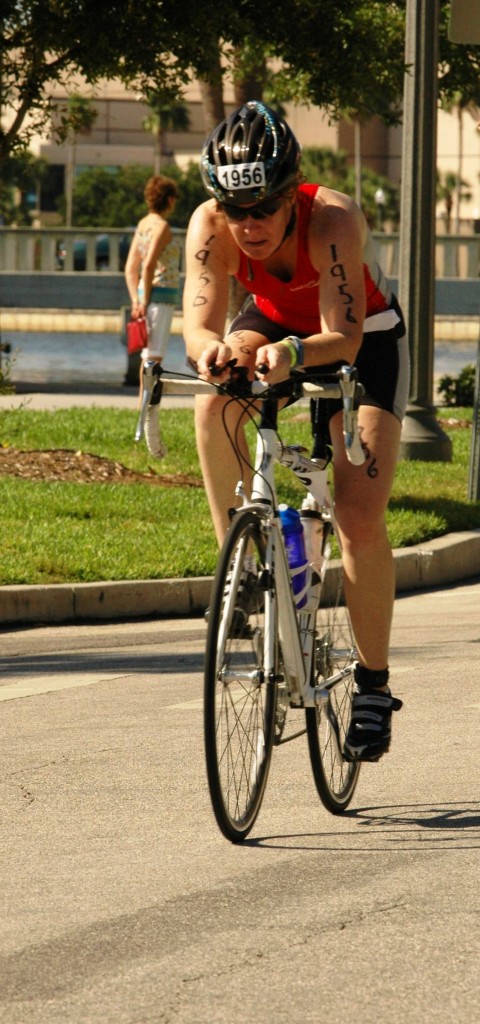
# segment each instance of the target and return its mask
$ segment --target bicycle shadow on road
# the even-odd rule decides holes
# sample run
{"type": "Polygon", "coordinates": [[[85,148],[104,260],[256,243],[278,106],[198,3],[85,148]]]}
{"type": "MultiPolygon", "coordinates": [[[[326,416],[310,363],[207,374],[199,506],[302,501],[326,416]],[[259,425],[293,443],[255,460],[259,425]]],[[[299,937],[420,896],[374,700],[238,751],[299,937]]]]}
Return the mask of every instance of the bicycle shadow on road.
{"type": "Polygon", "coordinates": [[[347,810],[336,820],[344,825],[321,832],[317,832],[263,836],[248,839],[242,844],[270,849],[321,850],[329,849],[346,852],[365,850],[391,850],[395,844],[405,850],[420,849],[480,849],[480,801],[458,802],[389,805],[361,807],[347,810]],[[367,836],[373,841],[364,842],[367,836]],[[348,844],[344,842],[348,836],[348,844]]]}
{"type": "Polygon", "coordinates": [[[396,823],[411,824],[419,827],[439,829],[480,828],[480,802],[468,802],[466,803],[452,803],[435,806],[428,804],[399,805],[399,807],[368,807],[346,810],[344,817],[360,819],[360,824],[368,826],[380,823],[391,825],[396,823]]]}

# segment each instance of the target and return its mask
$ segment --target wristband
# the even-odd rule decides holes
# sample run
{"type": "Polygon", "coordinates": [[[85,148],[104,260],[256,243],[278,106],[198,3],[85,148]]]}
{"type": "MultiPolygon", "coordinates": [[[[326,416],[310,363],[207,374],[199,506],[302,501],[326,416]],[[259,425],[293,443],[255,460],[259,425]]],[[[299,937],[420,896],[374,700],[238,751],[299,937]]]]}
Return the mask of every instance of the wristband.
{"type": "Polygon", "coordinates": [[[302,340],[296,336],[289,336],[281,342],[286,345],[292,355],[292,361],[291,368],[297,365],[300,367],[304,365],[304,348],[302,340]],[[295,356],[293,358],[293,351],[295,352],[295,356]]]}
{"type": "Polygon", "coordinates": [[[289,351],[290,359],[290,368],[293,369],[297,364],[297,350],[291,339],[283,339],[280,343],[280,345],[289,351]]]}

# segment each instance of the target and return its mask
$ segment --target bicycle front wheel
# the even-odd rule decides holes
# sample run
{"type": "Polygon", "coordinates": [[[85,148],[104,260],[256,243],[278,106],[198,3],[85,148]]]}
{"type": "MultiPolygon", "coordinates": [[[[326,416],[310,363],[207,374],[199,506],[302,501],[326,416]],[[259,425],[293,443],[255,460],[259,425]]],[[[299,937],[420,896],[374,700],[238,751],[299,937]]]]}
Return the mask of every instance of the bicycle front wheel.
{"type": "Polygon", "coordinates": [[[342,572],[338,569],[338,580],[328,607],[322,607],[317,611],[315,656],[313,668],[314,676],[312,683],[323,687],[321,702],[316,708],[306,708],[306,722],[310,757],[314,778],[319,795],[326,808],[333,813],[340,813],[347,807],[353,795],[357,782],[360,768],[359,764],[345,761],[342,752],[351,717],[354,685],[353,672],[356,653],[349,613],[344,601],[342,572]]]}
{"type": "Polygon", "coordinates": [[[208,784],[215,817],[223,834],[234,843],[240,841],[248,835],[257,817],[263,798],[271,757],[274,734],[277,683],[278,639],[274,629],[274,671],[265,670],[264,591],[261,586],[266,586],[265,541],[261,517],[253,510],[245,509],[236,513],[222,549],[213,586],[207,635],[204,695],[204,735],[208,784]]]}

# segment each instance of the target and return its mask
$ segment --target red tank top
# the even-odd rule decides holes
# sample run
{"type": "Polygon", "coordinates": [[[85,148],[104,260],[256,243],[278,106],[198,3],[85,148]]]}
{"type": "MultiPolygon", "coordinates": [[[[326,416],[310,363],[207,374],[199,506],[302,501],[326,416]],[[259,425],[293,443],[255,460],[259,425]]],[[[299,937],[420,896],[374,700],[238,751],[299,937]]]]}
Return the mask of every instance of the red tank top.
{"type": "MultiPolygon", "coordinates": [[[[285,283],[267,272],[262,261],[250,259],[240,249],[240,265],[236,277],[255,298],[255,303],[268,319],[300,334],[308,335],[321,332],[319,298],[320,273],[312,266],[308,252],[308,233],[313,201],[318,189],[317,184],[304,184],[299,187],[297,195],[297,262],[293,278],[285,283]]],[[[372,253],[372,240],[369,234],[364,254],[364,270],[367,305],[367,317],[387,309],[391,296],[389,286],[372,253]]]]}

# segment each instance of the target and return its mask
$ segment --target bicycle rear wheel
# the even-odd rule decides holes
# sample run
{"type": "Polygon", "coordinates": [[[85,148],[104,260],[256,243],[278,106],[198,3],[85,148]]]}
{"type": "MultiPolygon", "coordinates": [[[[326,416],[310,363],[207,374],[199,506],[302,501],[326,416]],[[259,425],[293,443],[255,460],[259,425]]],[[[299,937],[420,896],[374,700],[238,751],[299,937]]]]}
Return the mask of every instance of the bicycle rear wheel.
{"type": "Polygon", "coordinates": [[[329,602],[329,606],[320,608],[317,613],[315,658],[313,667],[314,677],[312,684],[324,686],[323,696],[318,707],[306,709],[306,722],[310,759],[315,782],[320,798],[327,809],[333,813],[341,813],[348,805],[352,797],[357,783],[360,765],[344,761],[342,750],[351,717],[353,694],[353,669],[356,653],[349,613],[344,601],[342,573],[339,569],[333,597],[329,602]]]}
{"type": "Polygon", "coordinates": [[[277,683],[278,641],[275,629],[274,671],[267,678],[264,655],[264,615],[265,545],[261,518],[255,511],[246,509],[236,513],[221,552],[213,587],[207,636],[204,693],[204,734],[208,784],[215,817],[223,834],[234,843],[246,838],[254,823],[262,802],[270,764],[274,734],[277,683]],[[245,564],[249,573],[247,594],[245,583],[245,564]]]}

